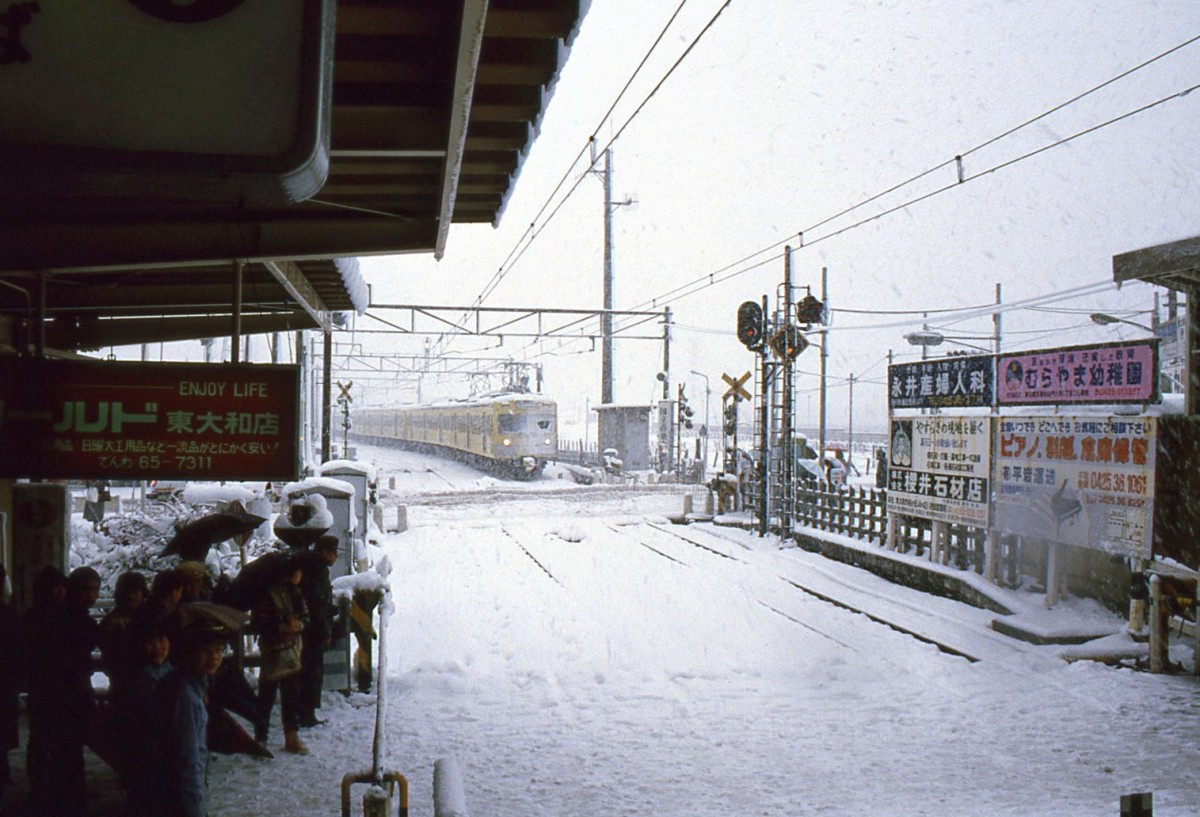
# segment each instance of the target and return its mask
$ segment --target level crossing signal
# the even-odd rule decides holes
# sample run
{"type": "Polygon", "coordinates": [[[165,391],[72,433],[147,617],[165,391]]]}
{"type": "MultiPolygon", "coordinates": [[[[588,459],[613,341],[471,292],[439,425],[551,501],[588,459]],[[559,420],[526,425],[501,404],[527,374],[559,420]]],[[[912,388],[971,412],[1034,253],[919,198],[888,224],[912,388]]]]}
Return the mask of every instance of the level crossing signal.
{"type": "Polygon", "coordinates": [[[728,402],[724,409],[723,428],[725,435],[732,436],[736,433],[738,418],[738,401],[735,399],[728,402]]]}
{"type": "Polygon", "coordinates": [[[762,347],[764,331],[762,307],[754,301],[746,301],[739,306],[737,314],[737,333],[739,341],[750,350],[756,350],[762,347]]]}
{"type": "Polygon", "coordinates": [[[683,427],[689,430],[693,429],[693,423],[692,418],[694,415],[694,411],[689,405],[681,383],[679,390],[678,411],[677,421],[683,427]]]}
{"type": "Polygon", "coordinates": [[[810,345],[798,327],[789,324],[778,331],[770,340],[770,348],[784,361],[791,362],[810,345]]]}

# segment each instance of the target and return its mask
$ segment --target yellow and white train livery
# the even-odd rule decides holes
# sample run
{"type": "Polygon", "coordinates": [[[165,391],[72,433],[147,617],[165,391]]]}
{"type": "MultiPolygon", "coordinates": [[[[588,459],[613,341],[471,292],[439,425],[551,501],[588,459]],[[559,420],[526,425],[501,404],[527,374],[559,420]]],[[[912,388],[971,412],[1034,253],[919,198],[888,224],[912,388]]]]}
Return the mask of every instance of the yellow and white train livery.
{"type": "Polygon", "coordinates": [[[429,451],[459,459],[482,469],[518,479],[529,479],[541,474],[547,460],[557,454],[556,402],[547,398],[529,394],[505,394],[467,400],[419,406],[360,409],[353,414],[354,433],[371,442],[398,444],[406,448],[429,451]]]}

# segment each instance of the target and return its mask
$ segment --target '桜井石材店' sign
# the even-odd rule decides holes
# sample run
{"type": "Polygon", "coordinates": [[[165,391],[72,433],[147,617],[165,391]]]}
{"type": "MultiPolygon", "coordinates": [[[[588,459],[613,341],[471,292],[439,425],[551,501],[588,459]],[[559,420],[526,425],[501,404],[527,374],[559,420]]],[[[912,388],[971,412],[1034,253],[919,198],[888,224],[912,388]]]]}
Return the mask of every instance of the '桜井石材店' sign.
{"type": "Polygon", "coordinates": [[[45,359],[8,359],[0,362],[0,477],[143,479],[156,478],[230,480],[294,479],[298,472],[299,369],[293,366],[138,363],[45,359]]]}
{"type": "Polygon", "coordinates": [[[984,416],[929,415],[909,418],[892,418],[890,428],[887,506],[889,512],[910,515],[957,524],[987,527],[989,520],[989,478],[991,435],[991,418],[984,416]]]}

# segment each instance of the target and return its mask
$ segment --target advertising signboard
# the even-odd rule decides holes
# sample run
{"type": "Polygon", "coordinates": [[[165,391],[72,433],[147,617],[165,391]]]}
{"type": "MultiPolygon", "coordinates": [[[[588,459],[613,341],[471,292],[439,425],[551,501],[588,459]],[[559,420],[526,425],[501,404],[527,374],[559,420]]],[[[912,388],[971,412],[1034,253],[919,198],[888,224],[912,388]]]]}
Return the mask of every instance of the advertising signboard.
{"type": "Polygon", "coordinates": [[[1156,417],[1076,416],[1001,416],[998,438],[998,527],[1006,532],[1124,555],[1149,557],[1151,543],[1157,425],[1156,417]]]}
{"type": "Polygon", "coordinates": [[[991,438],[991,418],[984,416],[963,416],[932,415],[910,418],[892,418],[890,425],[887,507],[889,513],[898,513],[957,524],[987,527],[989,520],[989,473],[991,438]]]}
{"type": "Polygon", "coordinates": [[[997,368],[997,395],[999,405],[1047,405],[1105,403],[1157,403],[1158,340],[1149,339],[1142,341],[1070,347],[999,356],[997,368]]]}
{"type": "Polygon", "coordinates": [[[0,477],[57,478],[255,480],[293,480],[298,473],[299,368],[294,366],[182,364],[45,359],[0,359],[0,477]]]}
{"type": "Polygon", "coordinates": [[[985,355],[958,357],[889,365],[889,410],[897,409],[991,407],[993,403],[994,357],[985,355]]]}

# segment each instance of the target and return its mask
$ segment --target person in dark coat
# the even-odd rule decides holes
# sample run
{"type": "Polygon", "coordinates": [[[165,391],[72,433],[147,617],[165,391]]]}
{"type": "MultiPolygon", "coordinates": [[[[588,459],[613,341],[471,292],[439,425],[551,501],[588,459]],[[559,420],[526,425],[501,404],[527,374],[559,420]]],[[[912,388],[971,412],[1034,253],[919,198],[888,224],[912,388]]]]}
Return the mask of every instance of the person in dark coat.
{"type": "Polygon", "coordinates": [[[309,616],[309,624],[302,646],[300,682],[299,723],[300,728],[310,728],[323,723],[315,715],[320,705],[324,674],[324,657],[332,642],[334,610],[330,571],[338,556],[339,540],[335,535],[325,534],[314,543],[312,550],[303,554],[301,590],[309,616]]]}
{"type": "Polygon", "coordinates": [[[77,568],[66,581],[58,569],[46,566],[35,579],[34,602],[24,619],[23,634],[29,677],[28,711],[30,730],[27,765],[35,814],[53,816],[85,813],[86,791],[83,750],[94,711],[91,652],[98,642],[98,626],[88,611],[98,598],[100,580],[93,568],[77,568]]]}
{"type": "Polygon", "coordinates": [[[283,561],[277,566],[265,593],[254,611],[251,626],[259,636],[259,646],[262,662],[260,666],[258,699],[261,718],[255,738],[260,743],[267,744],[270,717],[278,694],[281,698],[281,719],[285,736],[285,750],[295,754],[308,754],[308,749],[298,736],[300,680],[300,654],[308,618],[299,586],[302,576],[301,559],[294,557],[283,561]]]}
{"type": "Polygon", "coordinates": [[[117,772],[127,792],[127,816],[138,817],[150,814],[154,782],[147,774],[147,767],[140,756],[152,738],[149,727],[151,700],[158,683],[174,668],[168,660],[170,649],[165,620],[146,620],[141,625],[131,628],[130,641],[137,655],[120,685],[113,688],[110,726],[117,759],[117,772]]]}
{"type": "Polygon", "coordinates": [[[6,570],[0,563],[0,806],[2,806],[4,794],[11,779],[8,753],[19,746],[18,723],[19,708],[18,696],[21,685],[21,669],[23,665],[19,621],[16,611],[7,601],[5,592],[6,570]]]}
{"type": "Polygon", "coordinates": [[[148,586],[144,575],[135,571],[127,571],[118,577],[114,593],[114,608],[100,621],[100,646],[102,654],[102,666],[110,681],[110,688],[115,692],[123,680],[124,671],[135,669],[141,660],[140,647],[133,636],[132,625],[134,617],[148,595],[148,586]]]}
{"type": "Polygon", "coordinates": [[[226,649],[229,633],[214,624],[197,621],[181,629],[178,638],[178,666],[165,675],[155,688],[150,702],[144,770],[151,787],[152,813],[158,817],[206,817],[208,764],[206,697],[209,679],[220,668],[226,649]]]}
{"type": "Polygon", "coordinates": [[[131,626],[143,627],[151,620],[160,620],[166,622],[168,639],[174,643],[179,634],[180,624],[180,616],[178,609],[184,590],[185,581],[183,576],[174,570],[164,570],[156,574],[151,584],[150,596],[138,609],[133,617],[131,626]]]}

